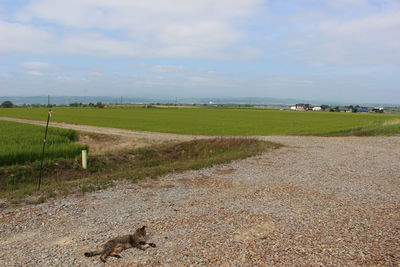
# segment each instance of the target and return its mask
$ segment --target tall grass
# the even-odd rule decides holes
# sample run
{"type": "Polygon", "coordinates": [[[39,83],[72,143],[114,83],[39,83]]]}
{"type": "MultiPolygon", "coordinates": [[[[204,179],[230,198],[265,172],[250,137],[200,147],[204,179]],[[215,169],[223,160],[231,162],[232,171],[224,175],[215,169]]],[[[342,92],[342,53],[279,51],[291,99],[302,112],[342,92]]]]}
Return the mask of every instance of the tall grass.
{"type": "MultiPolygon", "coordinates": [[[[0,166],[18,164],[35,161],[41,158],[43,142],[45,127],[5,121],[0,121],[0,166]]],[[[88,147],[73,143],[79,139],[77,131],[55,128],[49,128],[46,144],[45,157],[47,159],[64,158],[72,158],[79,154],[81,150],[88,147]]]]}

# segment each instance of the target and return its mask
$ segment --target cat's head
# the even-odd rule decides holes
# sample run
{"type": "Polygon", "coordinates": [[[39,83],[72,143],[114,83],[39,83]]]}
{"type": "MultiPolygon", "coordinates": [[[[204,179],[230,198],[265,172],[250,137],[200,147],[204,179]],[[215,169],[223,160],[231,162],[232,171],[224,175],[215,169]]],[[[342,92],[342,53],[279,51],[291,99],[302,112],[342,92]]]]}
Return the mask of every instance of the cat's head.
{"type": "Polygon", "coordinates": [[[137,229],[136,232],[144,236],[146,235],[146,226],[142,226],[142,227],[137,229]]]}

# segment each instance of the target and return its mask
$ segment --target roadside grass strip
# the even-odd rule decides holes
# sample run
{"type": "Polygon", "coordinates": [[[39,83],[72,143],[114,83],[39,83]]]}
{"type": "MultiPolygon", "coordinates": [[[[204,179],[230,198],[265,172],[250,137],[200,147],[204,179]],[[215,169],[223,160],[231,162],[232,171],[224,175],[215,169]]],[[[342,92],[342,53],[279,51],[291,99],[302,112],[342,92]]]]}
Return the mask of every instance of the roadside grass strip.
{"type": "Polygon", "coordinates": [[[199,169],[256,155],[272,149],[280,148],[280,144],[248,138],[213,138],[195,140],[179,143],[172,143],[124,151],[105,155],[101,155],[89,158],[88,169],[84,170],[80,167],[79,161],[73,159],[65,160],[56,160],[45,164],[42,188],[39,192],[35,190],[36,177],[40,167],[34,164],[0,167],[0,198],[6,198],[13,202],[18,202],[26,200],[28,196],[36,196],[35,200],[43,201],[47,198],[72,193],[84,193],[113,186],[115,180],[125,180],[134,182],[142,179],[159,177],[168,173],[186,170],[199,169]]]}

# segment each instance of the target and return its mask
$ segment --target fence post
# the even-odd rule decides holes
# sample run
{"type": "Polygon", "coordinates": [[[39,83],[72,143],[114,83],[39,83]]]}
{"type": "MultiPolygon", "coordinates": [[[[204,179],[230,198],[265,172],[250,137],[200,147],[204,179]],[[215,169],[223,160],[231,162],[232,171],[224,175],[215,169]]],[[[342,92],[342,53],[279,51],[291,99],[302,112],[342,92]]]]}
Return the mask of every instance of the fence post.
{"type": "Polygon", "coordinates": [[[49,108],[47,122],[45,132],[45,136],[44,136],[42,152],[41,162],[39,178],[38,183],[38,189],[36,190],[40,190],[42,174],[43,164],[44,159],[45,145],[47,141],[47,137],[49,121],[51,116],[52,110],[50,109],[49,108]]]}
{"type": "Polygon", "coordinates": [[[83,169],[87,169],[87,157],[88,153],[87,155],[87,150],[82,150],[82,167],[83,169]]]}

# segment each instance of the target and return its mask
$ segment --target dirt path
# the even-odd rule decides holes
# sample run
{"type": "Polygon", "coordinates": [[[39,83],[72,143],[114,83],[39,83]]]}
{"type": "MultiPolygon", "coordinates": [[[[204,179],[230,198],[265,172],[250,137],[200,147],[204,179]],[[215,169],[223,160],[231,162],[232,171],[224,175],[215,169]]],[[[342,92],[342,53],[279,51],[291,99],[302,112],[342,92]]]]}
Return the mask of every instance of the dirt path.
{"type": "MultiPolygon", "coordinates": [[[[185,135],[165,133],[160,133],[140,131],[136,131],[114,128],[93,126],[77,124],[66,123],[50,122],[49,126],[68,129],[73,129],[82,132],[98,133],[99,134],[115,135],[125,137],[141,139],[147,139],[163,141],[171,141],[178,140],[176,141],[184,140],[188,140],[193,139],[196,135],[185,135]]],[[[45,126],[47,122],[43,121],[39,121],[35,120],[14,118],[4,117],[0,117],[0,120],[11,121],[26,123],[45,126]]]]}
{"type": "MultiPolygon", "coordinates": [[[[61,128],[77,130],[81,133],[79,143],[85,144],[89,145],[91,155],[103,154],[112,151],[116,151],[128,148],[136,148],[161,143],[179,141],[186,141],[198,138],[207,138],[206,136],[186,135],[163,133],[136,131],[115,128],[91,126],[85,125],[66,123],[50,122],[49,126],[61,128]]],[[[46,122],[42,121],[4,117],[0,117],[0,120],[8,121],[12,121],[37,125],[45,126],[46,122]]]]}
{"type": "Polygon", "coordinates": [[[80,196],[71,196],[34,206],[27,206],[0,212],[0,266],[104,266],[98,258],[85,258],[83,253],[118,235],[127,234],[137,227],[147,224],[151,242],[157,243],[157,248],[144,251],[130,249],[122,252],[123,259],[110,258],[106,266],[350,266],[398,266],[400,260],[400,137],[336,138],[310,137],[282,137],[261,137],[286,144],[283,148],[254,157],[206,169],[171,174],[156,180],[147,180],[134,184],[120,182],[117,187],[80,196]]]}

